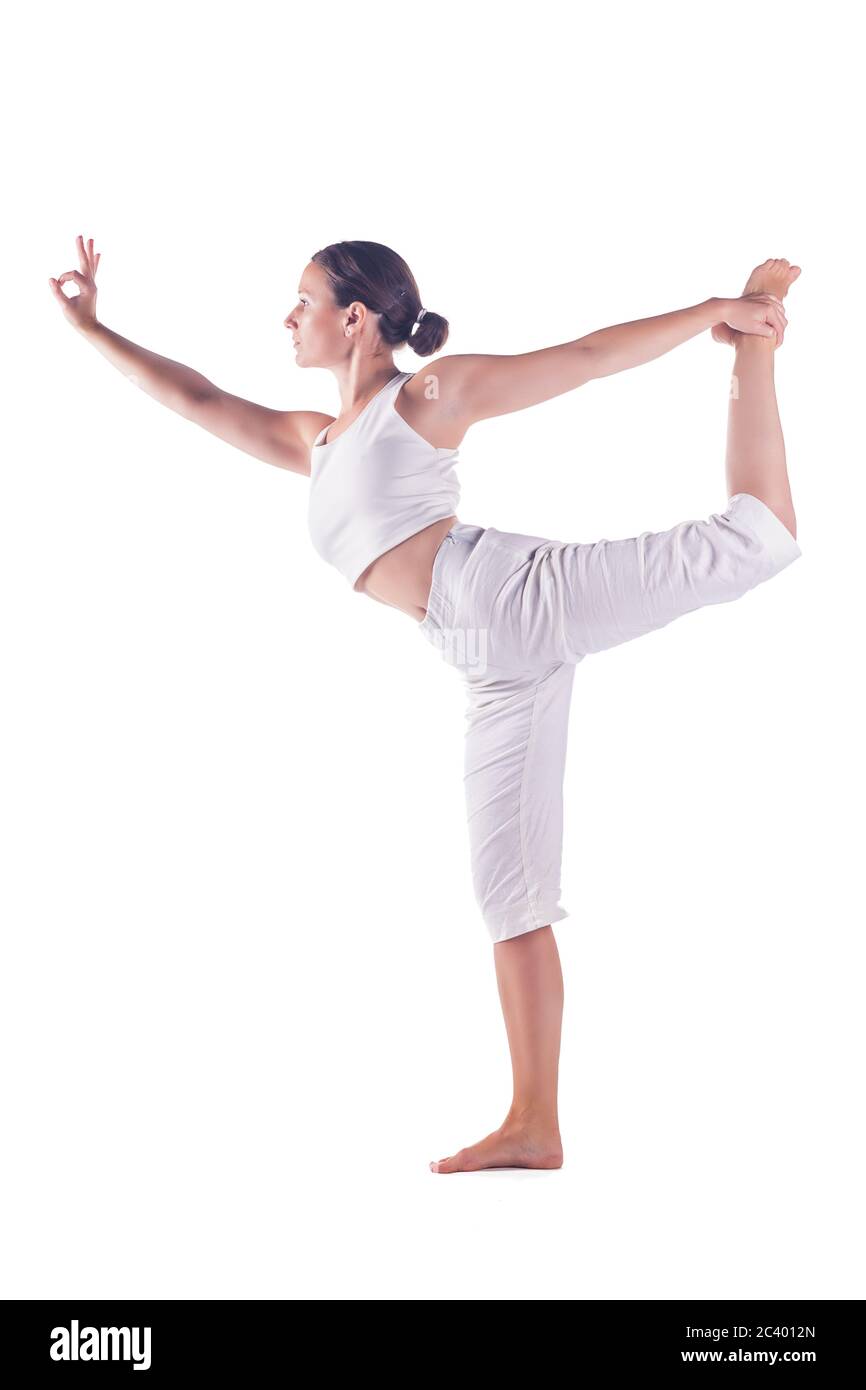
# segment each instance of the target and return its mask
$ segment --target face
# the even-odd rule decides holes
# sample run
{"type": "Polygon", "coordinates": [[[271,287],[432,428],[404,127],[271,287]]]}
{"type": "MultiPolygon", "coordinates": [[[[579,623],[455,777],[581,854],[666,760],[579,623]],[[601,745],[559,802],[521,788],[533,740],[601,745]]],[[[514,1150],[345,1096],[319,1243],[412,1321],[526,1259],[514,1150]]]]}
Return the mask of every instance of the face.
{"type": "Polygon", "coordinates": [[[313,261],[305,267],[299,282],[297,304],[284,320],[284,325],[291,331],[296,364],[300,366],[330,366],[345,357],[365,325],[367,311],[363,305],[354,304],[342,309],[336,305],[325,271],[313,261]],[[347,327],[351,336],[346,336],[347,327]]]}

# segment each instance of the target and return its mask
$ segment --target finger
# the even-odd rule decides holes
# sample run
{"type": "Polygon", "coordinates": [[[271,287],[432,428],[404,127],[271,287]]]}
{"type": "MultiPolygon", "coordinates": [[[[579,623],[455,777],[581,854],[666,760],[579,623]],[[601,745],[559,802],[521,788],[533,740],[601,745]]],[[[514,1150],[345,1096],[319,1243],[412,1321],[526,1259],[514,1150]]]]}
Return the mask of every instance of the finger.
{"type": "Polygon", "coordinates": [[[770,296],[762,296],[761,301],[764,306],[763,311],[763,320],[770,323],[777,324],[781,327],[783,322],[787,322],[784,311],[778,303],[770,296]]]}
{"type": "Polygon", "coordinates": [[[65,275],[58,278],[52,278],[50,282],[52,290],[57,298],[65,304],[75,303],[77,296],[67,296],[60,285],[74,272],[67,272],[65,275]]]}
{"type": "Polygon", "coordinates": [[[98,266],[101,253],[97,253],[96,255],[94,269],[94,274],[98,266]]]}
{"type": "Polygon", "coordinates": [[[782,307],[782,301],[775,295],[768,293],[761,293],[749,298],[754,298],[755,302],[769,306],[782,307]]]}
{"type": "Polygon", "coordinates": [[[70,279],[74,280],[76,284],[81,285],[87,282],[84,276],[79,271],[73,270],[62,273],[58,280],[58,284],[62,284],[70,279]]]}
{"type": "Polygon", "coordinates": [[[755,319],[750,325],[734,330],[747,334],[765,336],[774,331],[769,325],[763,317],[755,319]]]}
{"type": "Polygon", "coordinates": [[[95,268],[94,263],[93,237],[88,239],[87,248],[88,260],[90,273],[92,274],[95,268]]]}
{"type": "Polygon", "coordinates": [[[771,309],[767,314],[766,321],[777,335],[783,330],[783,323],[778,315],[778,309],[771,309]]]}
{"type": "Polygon", "coordinates": [[[87,258],[83,237],[79,234],[76,239],[76,243],[79,256],[80,270],[88,275],[90,269],[87,258]]]}

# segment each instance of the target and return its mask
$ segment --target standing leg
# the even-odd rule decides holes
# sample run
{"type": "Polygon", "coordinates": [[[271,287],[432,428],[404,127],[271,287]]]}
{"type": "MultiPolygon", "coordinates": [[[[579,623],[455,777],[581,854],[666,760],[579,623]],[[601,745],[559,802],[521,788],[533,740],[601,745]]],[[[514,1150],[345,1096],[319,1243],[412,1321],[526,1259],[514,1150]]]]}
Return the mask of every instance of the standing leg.
{"type": "Polygon", "coordinates": [[[562,970],[552,925],[547,925],[494,944],[494,961],[511,1056],[513,1077],[513,1100],[503,1125],[475,1144],[429,1166],[438,1173],[464,1172],[493,1167],[560,1168],[563,1160],[557,1105],[558,1069],[564,996],[562,970]]]}
{"type": "Polygon", "coordinates": [[[477,900],[493,942],[493,957],[512,1064],[513,1096],[504,1124],[480,1141],[431,1166],[435,1172],[448,1173],[495,1167],[560,1168],[563,1162],[557,1103],[558,1073],[564,995],[562,974],[553,925],[569,915],[559,902],[563,828],[563,788],[574,665],[559,665],[544,672],[491,670],[471,679],[465,754],[465,785],[473,880],[477,900]]]}
{"type": "Polygon", "coordinates": [[[528,1146],[534,1149],[542,1148],[547,1156],[561,1163],[562,1155],[558,1125],[557,1086],[564,994],[563,980],[558,950],[552,924],[495,944],[493,948],[498,987],[508,1038],[513,1074],[513,1099],[504,1127],[523,1134],[528,1146]]]}

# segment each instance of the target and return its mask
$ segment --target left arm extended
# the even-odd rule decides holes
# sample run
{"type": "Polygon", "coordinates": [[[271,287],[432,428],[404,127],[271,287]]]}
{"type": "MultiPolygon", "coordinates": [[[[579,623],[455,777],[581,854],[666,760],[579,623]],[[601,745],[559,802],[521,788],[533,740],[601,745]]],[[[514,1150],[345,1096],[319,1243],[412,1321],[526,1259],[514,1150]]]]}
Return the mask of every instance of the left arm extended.
{"type": "Polygon", "coordinates": [[[743,332],[771,334],[775,323],[782,332],[782,308],[768,295],[753,295],[734,300],[714,297],[684,309],[604,328],[576,340],[517,355],[452,354],[432,362],[428,371],[418,372],[419,381],[436,380],[434,415],[449,429],[462,432],[476,421],[522,410],[573,390],[587,382],[651,361],[720,322],[730,322],[743,332]]]}
{"type": "Polygon", "coordinates": [[[729,299],[706,299],[700,304],[628,323],[618,323],[570,342],[508,356],[480,353],[455,354],[430,363],[430,372],[436,376],[440,418],[457,423],[463,431],[477,420],[485,420],[546,402],[589,381],[649,362],[724,320],[729,299]]]}
{"type": "Polygon", "coordinates": [[[593,378],[607,376],[646,363],[666,353],[723,320],[728,301],[718,298],[711,298],[687,308],[651,317],[607,327],[578,339],[576,344],[592,351],[593,378]]]}

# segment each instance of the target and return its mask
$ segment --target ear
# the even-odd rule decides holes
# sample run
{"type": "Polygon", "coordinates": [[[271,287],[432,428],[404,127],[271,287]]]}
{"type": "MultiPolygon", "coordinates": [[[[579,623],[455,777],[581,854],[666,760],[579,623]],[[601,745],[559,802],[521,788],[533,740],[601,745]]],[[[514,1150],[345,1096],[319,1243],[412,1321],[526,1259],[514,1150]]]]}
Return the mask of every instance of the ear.
{"type": "Polygon", "coordinates": [[[346,315],[346,327],[359,328],[363,327],[365,321],[368,313],[367,307],[362,303],[358,301],[354,301],[343,311],[346,315]]]}

